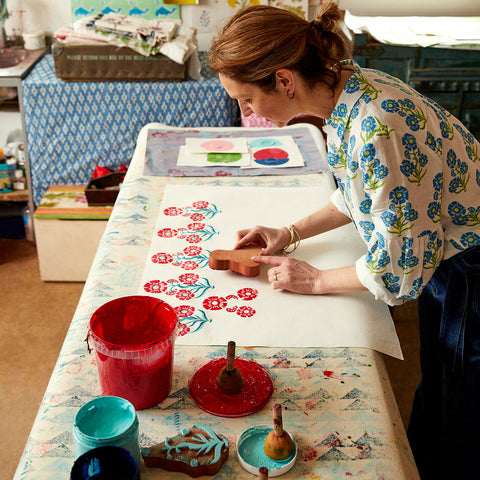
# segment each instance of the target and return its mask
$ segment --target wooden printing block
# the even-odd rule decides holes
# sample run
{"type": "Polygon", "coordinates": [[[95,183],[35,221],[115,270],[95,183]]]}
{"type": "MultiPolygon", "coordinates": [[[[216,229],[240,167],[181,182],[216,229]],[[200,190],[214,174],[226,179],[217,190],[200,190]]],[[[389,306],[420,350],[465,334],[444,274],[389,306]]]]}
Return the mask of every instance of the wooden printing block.
{"type": "Polygon", "coordinates": [[[209,253],[209,265],[212,270],[230,270],[247,277],[254,277],[259,275],[260,271],[260,263],[251,260],[251,257],[256,255],[261,251],[261,247],[257,246],[249,246],[238,249],[232,250],[215,250],[209,253]]]}

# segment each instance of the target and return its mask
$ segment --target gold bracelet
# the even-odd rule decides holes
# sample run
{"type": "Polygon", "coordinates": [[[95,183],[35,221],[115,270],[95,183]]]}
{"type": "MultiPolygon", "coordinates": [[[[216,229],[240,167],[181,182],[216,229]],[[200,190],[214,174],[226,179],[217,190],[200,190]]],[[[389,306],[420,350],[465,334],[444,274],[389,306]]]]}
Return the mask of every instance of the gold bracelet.
{"type": "Polygon", "coordinates": [[[284,253],[288,254],[294,252],[298,247],[300,243],[300,236],[293,224],[292,224],[285,227],[288,231],[290,235],[290,240],[287,246],[284,247],[281,251],[284,253]],[[293,247],[291,250],[287,250],[291,247],[293,247]]]}

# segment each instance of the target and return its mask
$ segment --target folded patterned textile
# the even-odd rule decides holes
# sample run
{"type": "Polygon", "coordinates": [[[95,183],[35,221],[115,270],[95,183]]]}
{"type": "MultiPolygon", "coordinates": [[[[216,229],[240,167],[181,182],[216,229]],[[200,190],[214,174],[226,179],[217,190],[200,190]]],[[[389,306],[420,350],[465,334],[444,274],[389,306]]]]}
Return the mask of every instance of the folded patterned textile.
{"type": "Polygon", "coordinates": [[[149,20],[113,14],[101,14],[85,17],[76,21],[74,24],[62,27],[54,33],[54,37],[66,44],[92,43],[97,44],[110,44],[121,47],[127,46],[136,52],[146,56],[156,55],[160,53],[180,64],[184,64],[198,49],[197,37],[195,28],[181,25],[179,21],[167,20],[149,20]],[[111,31],[97,29],[99,21],[104,29],[110,28],[111,31]],[[117,21],[121,18],[125,19],[121,25],[117,21]],[[132,31],[135,24],[139,30],[132,31]],[[147,32],[147,24],[151,30],[147,32]]]}
{"type": "Polygon", "coordinates": [[[196,30],[195,28],[182,25],[179,29],[177,34],[173,40],[168,42],[163,43],[160,47],[159,52],[168,57],[177,63],[182,64],[197,50],[198,46],[196,35],[196,30]]]}
{"type": "Polygon", "coordinates": [[[156,19],[152,20],[118,14],[119,13],[111,12],[107,14],[100,13],[93,18],[93,23],[96,30],[123,35],[128,35],[134,38],[138,38],[155,46],[172,40],[180,23],[178,20],[162,20],[156,19]]]}

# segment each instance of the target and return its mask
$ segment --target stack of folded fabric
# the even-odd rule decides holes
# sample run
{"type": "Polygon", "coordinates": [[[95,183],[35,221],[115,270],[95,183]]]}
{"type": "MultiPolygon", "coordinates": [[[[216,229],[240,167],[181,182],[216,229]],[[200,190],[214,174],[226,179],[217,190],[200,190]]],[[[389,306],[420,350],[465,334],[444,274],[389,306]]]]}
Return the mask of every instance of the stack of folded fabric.
{"type": "Polygon", "coordinates": [[[147,56],[162,54],[177,63],[183,64],[197,49],[196,29],[183,25],[177,20],[151,20],[135,17],[122,15],[112,12],[107,14],[101,13],[94,16],[85,17],[72,24],[59,29],[54,33],[54,38],[66,45],[91,44],[109,44],[121,47],[128,47],[138,53],[147,56]]]}

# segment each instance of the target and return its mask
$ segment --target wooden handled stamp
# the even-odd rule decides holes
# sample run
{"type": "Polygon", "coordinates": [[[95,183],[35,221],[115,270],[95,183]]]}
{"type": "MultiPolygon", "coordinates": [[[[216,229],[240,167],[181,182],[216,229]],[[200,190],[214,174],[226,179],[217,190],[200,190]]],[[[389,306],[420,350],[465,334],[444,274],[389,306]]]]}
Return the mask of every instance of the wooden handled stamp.
{"type": "Polygon", "coordinates": [[[274,404],[272,408],[274,429],[269,432],[265,440],[264,449],[265,454],[270,458],[277,461],[280,460],[284,460],[288,458],[292,455],[294,448],[293,441],[288,432],[283,429],[283,424],[281,406],[280,404],[274,404]]]}
{"type": "Polygon", "coordinates": [[[226,366],[222,368],[217,378],[217,385],[224,393],[231,394],[237,393],[241,391],[243,387],[243,377],[239,369],[235,365],[235,351],[236,345],[234,341],[229,341],[227,349],[227,361],[226,366]]]}
{"type": "Polygon", "coordinates": [[[258,246],[248,246],[243,248],[232,250],[215,250],[209,253],[209,267],[214,270],[230,270],[247,277],[254,277],[259,275],[260,271],[260,263],[251,260],[251,257],[258,254],[262,248],[258,246]]]}

